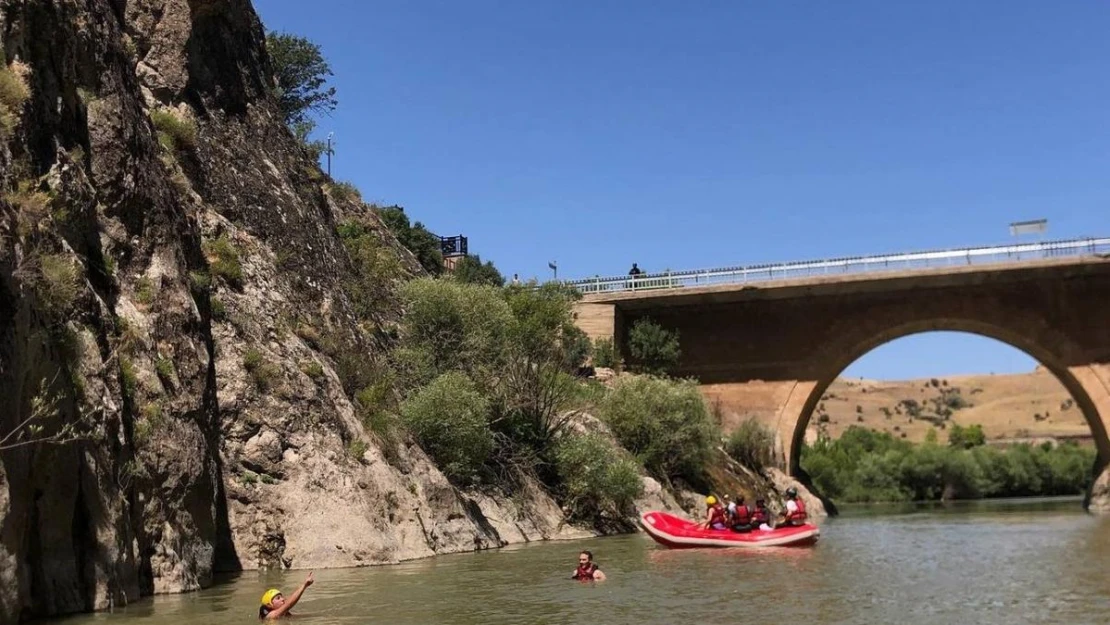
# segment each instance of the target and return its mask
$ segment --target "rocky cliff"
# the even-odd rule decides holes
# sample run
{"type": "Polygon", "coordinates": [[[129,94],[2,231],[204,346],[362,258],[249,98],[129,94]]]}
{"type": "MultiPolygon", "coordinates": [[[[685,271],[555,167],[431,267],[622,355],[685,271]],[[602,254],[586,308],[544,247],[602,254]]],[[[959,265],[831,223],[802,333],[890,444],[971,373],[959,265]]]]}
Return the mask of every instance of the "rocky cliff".
{"type": "Polygon", "coordinates": [[[357,314],[344,280],[358,271],[336,233],[337,220],[355,218],[376,234],[401,278],[419,268],[365,207],[332,194],[316,166],[284,126],[270,95],[274,90],[261,25],[248,1],[157,0],[59,0],[3,3],[5,135],[0,157],[4,193],[0,240],[0,436],[15,432],[0,458],[0,621],[102,608],[154,593],[195,589],[208,583],[214,570],[276,566],[338,566],[391,561],[567,533],[555,502],[537,487],[509,505],[495,495],[459,494],[415,446],[379,444],[356,417],[341,380],[343,354],[355,354],[369,368],[398,313],[387,287],[375,294],[372,314],[357,314]],[[59,410],[37,433],[18,426],[43,405],[59,410]],[[31,434],[63,444],[11,445],[31,434]]]}
{"type": "MultiPolygon", "coordinates": [[[[589,535],[565,524],[557,503],[537,484],[525,484],[510,497],[498,491],[459,492],[412,442],[375,434],[350,398],[353,389],[373,380],[401,313],[392,285],[421,271],[369,207],[332,186],[286,126],[275,104],[263,29],[248,0],[15,0],[0,3],[5,69],[0,70],[0,493],[0,622],[122,605],[145,595],[203,588],[217,571],[270,567],[349,566],[388,562],[528,540],[589,535]],[[354,255],[339,235],[341,223],[369,233],[374,244],[354,255]]],[[[641,506],[678,507],[674,500],[651,481],[641,506]]]]}

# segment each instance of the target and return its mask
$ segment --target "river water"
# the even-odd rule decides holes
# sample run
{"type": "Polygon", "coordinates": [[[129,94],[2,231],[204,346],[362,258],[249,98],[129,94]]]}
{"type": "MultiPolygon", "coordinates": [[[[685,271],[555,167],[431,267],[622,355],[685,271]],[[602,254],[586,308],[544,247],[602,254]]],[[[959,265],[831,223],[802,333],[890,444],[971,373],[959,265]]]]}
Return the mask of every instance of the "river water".
{"type": "MultiPolygon", "coordinates": [[[[314,625],[358,623],[492,625],[589,623],[650,625],[741,622],[819,624],[1098,624],[1110,622],[1110,519],[1086,515],[1077,500],[1047,501],[1042,500],[847,508],[822,523],[822,539],[812,548],[757,551],[663,549],[643,534],[512,547],[475,554],[454,554],[394,566],[315,571],[316,581],[296,608],[297,622],[314,625]],[[569,580],[579,549],[590,549],[609,578],[604,582],[577,582],[569,580]]],[[[281,573],[246,573],[206,591],[145,600],[116,611],[59,620],[67,625],[101,624],[150,625],[190,623],[223,625],[255,623],[259,598],[267,587],[277,586],[289,594],[305,576],[304,570],[281,573]]]]}

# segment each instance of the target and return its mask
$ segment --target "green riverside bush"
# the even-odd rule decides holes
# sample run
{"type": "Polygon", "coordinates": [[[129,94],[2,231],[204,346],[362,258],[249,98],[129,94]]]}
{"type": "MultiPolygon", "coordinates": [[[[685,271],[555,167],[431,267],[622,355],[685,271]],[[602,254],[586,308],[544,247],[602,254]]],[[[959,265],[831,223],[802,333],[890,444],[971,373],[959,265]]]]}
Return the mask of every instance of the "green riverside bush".
{"type": "Polygon", "coordinates": [[[720,435],[696,383],[692,381],[678,381],[646,376],[622,379],[599,404],[600,416],[609,426],[620,443],[637,457],[652,474],[665,479],[680,477],[695,480],[701,480],[714,447],[720,435]]]}
{"type": "Polygon", "coordinates": [[[554,447],[556,470],[562,483],[563,503],[572,509],[572,515],[582,518],[595,518],[606,512],[620,514],[627,511],[633,502],[643,491],[643,483],[639,473],[637,463],[626,457],[606,439],[596,434],[569,434],[560,438],[554,447]]]}
{"type": "Polygon", "coordinates": [[[729,437],[726,450],[730,456],[748,468],[760,470],[772,463],[775,443],[773,432],[768,428],[755,419],[749,419],[741,424],[729,437]]]}
{"type": "Polygon", "coordinates": [[[434,460],[448,478],[457,482],[468,482],[474,480],[493,448],[493,437],[488,425],[489,404],[469,378],[460,372],[449,372],[440,376],[405,400],[401,407],[401,415],[404,423],[417,439],[421,446],[434,460]]]}
{"type": "MultiPolygon", "coordinates": [[[[1069,443],[1053,446],[1049,444],[1035,446],[1024,444],[1001,448],[977,444],[968,445],[968,438],[962,436],[952,445],[943,446],[933,442],[915,445],[886,433],[852,426],[837,440],[822,439],[802,449],[801,464],[821,493],[833,500],[844,502],[864,502],[1072,495],[1084,493],[1090,482],[1096,451],[1069,443]]],[[[964,428],[973,443],[978,440],[978,427],[964,428]]]]}

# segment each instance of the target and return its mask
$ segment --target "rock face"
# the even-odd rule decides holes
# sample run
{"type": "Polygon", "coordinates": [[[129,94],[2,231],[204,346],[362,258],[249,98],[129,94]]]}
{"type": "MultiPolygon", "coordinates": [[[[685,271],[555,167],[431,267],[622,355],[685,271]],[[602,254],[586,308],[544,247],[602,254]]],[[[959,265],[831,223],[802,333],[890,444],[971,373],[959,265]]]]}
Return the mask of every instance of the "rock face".
{"type": "Polygon", "coordinates": [[[1091,486],[1087,499],[1086,505],[1089,512],[1097,514],[1110,514],[1110,468],[1105,468],[1091,486]]]}
{"type": "Polygon", "coordinates": [[[203,588],[215,571],[272,567],[347,566],[381,563],[522,541],[587,535],[564,524],[558,505],[535,483],[510,499],[495,493],[463,493],[452,487],[418,447],[372,433],[357,414],[343,380],[355,374],[349,353],[371,368],[400,312],[388,284],[370,300],[374,311],[357,310],[345,281],[358,272],[335,228],[340,220],[356,218],[375,235],[400,280],[420,268],[365,205],[331,192],[314,161],[287,130],[272,98],[273,86],[261,23],[246,0],[59,0],[2,5],[5,56],[26,66],[27,98],[0,150],[0,174],[5,192],[0,212],[0,439],[13,432],[46,400],[56,401],[59,416],[44,421],[44,437],[75,427],[67,443],[22,445],[0,449],[0,623],[126,604],[143,595],[203,588]]]}

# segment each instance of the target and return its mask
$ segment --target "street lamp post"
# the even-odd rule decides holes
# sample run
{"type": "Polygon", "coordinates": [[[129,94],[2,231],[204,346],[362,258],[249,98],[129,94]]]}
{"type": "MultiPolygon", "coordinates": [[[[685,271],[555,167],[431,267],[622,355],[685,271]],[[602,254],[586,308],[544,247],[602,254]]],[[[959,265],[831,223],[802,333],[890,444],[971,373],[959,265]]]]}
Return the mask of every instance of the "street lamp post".
{"type": "Polygon", "coordinates": [[[557,281],[557,266],[556,261],[552,261],[548,263],[549,268],[553,270],[553,280],[557,281]]]}
{"type": "Polygon", "coordinates": [[[331,176],[332,137],[333,139],[334,132],[330,132],[327,136],[327,173],[330,178],[331,176]]]}

